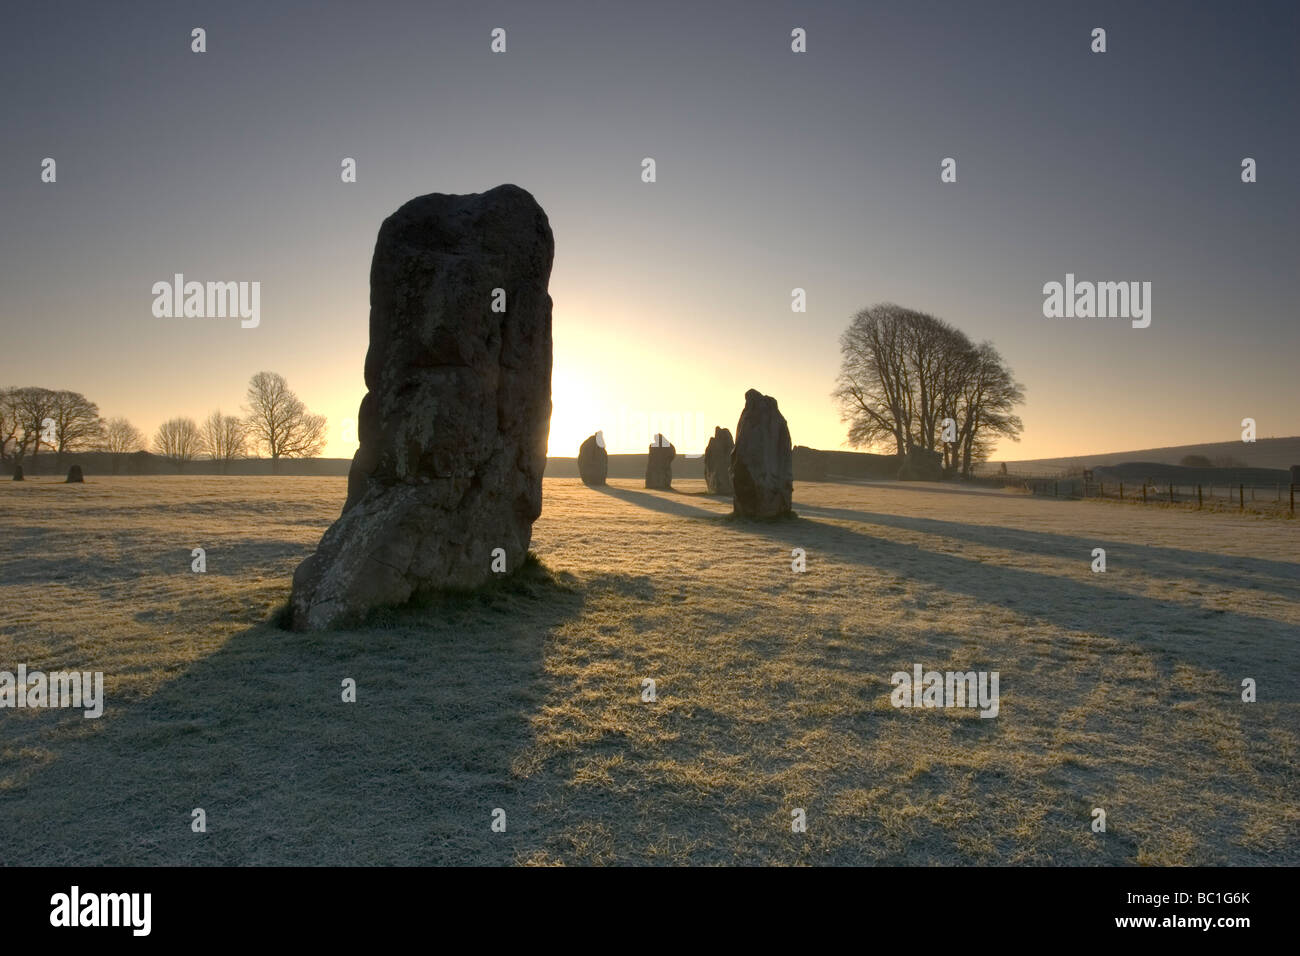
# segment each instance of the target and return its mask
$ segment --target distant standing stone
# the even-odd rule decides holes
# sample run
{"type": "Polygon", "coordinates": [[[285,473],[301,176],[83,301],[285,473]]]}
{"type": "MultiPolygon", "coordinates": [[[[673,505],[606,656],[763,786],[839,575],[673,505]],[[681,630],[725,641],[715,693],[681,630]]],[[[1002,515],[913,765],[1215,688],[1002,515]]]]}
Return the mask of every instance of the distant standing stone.
{"type": "Polygon", "coordinates": [[[74,464],[69,468],[65,483],[84,483],[84,478],[82,469],[80,465],[74,464]]]}
{"type": "Polygon", "coordinates": [[[24,481],[24,476],[23,467],[20,465],[15,465],[13,477],[13,481],[24,481]]]}
{"type": "Polygon", "coordinates": [[[606,484],[608,472],[608,455],[603,437],[603,432],[598,431],[581,443],[578,456],[578,468],[582,482],[589,486],[600,486],[606,484]]]}
{"type": "Polygon", "coordinates": [[[730,429],[715,426],[715,433],[706,446],[704,457],[704,471],[707,493],[711,495],[732,495],[734,491],[730,473],[731,454],[735,446],[730,429]]]}
{"type": "Polygon", "coordinates": [[[745,405],[738,424],[734,448],[731,458],[731,474],[734,490],[734,514],[748,518],[780,518],[792,516],[793,462],[791,439],[788,427],[775,399],[750,388],[745,395],[745,405]]]}
{"type": "Polygon", "coordinates": [[[675,447],[661,434],[657,434],[653,443],[649,446],[645,485],[646,489],[671,490],[671,464],[675,456],[675,447]]]}
{"type": "Polygon", "coordinates": [[[364,366],[367,390],[358,414],[359,449],[352,460],[343,512],[294,574],[290,610],[294,630],[316,630],[351,621],[372,608],[401,605],[420,593],[480,587],[502,569],[512,573],[523,565],[541,503],[552,402],[552,302],[547,290],[555,245],[547,216],[528,191],[505,184],[478,195],[431,194],[412,199],[386,219],[379,230],[370,271],[369,347],[364,366]]]}

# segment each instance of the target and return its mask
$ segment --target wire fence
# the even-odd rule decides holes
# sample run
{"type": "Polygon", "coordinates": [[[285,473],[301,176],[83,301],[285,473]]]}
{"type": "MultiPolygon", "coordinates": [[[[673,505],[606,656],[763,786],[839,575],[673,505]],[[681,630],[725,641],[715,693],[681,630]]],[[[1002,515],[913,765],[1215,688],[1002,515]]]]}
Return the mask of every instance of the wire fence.
{"type": "Polygon", "coordinates": [[[1295,514],[1295,501],[1300,484],[1280,482],[1265,485],[1241,483],[1189,483],[1145,481],[1102,481],[1079,476],[1046,478],[1034,476],[1005,476],[1006,480],[1021,484],[1033,495],[1080,499],[1110,499],[1125,503],[1174,506],[1217,511],[1235,510],[1243,512],[1295,514]]]}

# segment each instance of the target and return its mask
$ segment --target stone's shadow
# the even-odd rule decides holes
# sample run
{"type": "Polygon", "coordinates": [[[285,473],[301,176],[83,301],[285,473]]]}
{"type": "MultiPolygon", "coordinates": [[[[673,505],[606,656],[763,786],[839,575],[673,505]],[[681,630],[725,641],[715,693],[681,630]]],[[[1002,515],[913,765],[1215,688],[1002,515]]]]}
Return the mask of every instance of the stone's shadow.
{"type": "Polygon", "coordinates": [[[1015,551],[1079,560],[1089,559],[1094,547],[1106,547],[1109,564],[1119,557],[1136,563],[1143,571],[1177,577],[1199,578],[1211,584],[1272,591],[1300,601],[1300,564],[1275,560],[1191,551],[1183,549],[1109,541],[1099,537],[1085,538],[992,525],[966,524],[935,519],[806,505],[802,510],[807,516],[862,522],[951,537],[1015,551]]]}
{"type": "MultiPolygon", "coordinates": [[[[828,479],[830,483],[873,487],[886,492],[905,493],[919,492],[923,493],[971,496],[983,498],[1012,498],[1022,500],[1032,497],[1028,493],[996,490],[975,490],[941,482],[919,481],[904,481],[894,478],[837,478],[828,479]]],[[[1017,484],[1014,480],[1008,480],[1007,485],[1017,484]]],[[[810,484],[816,484],[821,482],[803,482],[810,484]]],[[[796,479],[796,485],[801,483],[796,479]]]]}
{"type": "MultiPolygon", "coordinates": [[[[39,742],[56,750],[53,760],[24,772],[21,740],[6,741],[17,749],[0,766],[0,832],[6,861],[57,865],[283,865],[510,864],[523,843],[539,843],[522,780],[507,770],[530,739],[530,723],[557,681],[544,668],[545,645],[580,615],[587,597],[565,575],[553,575],[550,583],[530,582],[523,590],[437,598],[382,614],[367,629],[295,634],[265,623],[242,631],[146,699],[127,703],[108,697],[104,717],[39,742]],[[507,808],[509,831],[526,839],[496,839],[489,826],[493,808],[507,808]],[[206,811],[208,833],[191,832],[192,809],[206,811]],[[342,702],[344,679],[356,681],[356,703],[342,702]]],[[[643,579],[622,581],[609,574],[594,583],[650,600],[654,587],[643,579]]],[[[0,727],[24,729],[11,718],[0,714],[0,727]]]]}
{"type": "Polygon", "coordinates": [[[656,493],[607,486],[593,487],[592,490],[645,508],[680,517],[694,519],[703,518],[718,521],[730,515],[711,511],[662,497],[669,493],[683,498],[696,497],[704,497],[713,500],[720,500],[718,496],[680,492],[674,489],[656,493]]]}
{"type": "MultiPolygon", "coordinates": [[[[743,521],[641,492],[613,488],[607,493],[636,505],[690,519],[711,519],[723,526],[772,541],[788,554],[795,547],[805,548],[811,566],[819,555],[829,555],[845,563],[862,564],[1044,620],[1063,629],[1095,633],[1170,655],[1193,665],[1232,676],[1269,669],[1276,700],[1300,701],[1300,659],[1283,649],[1294,647],[1294,626],[1268,618],[1163,600],[1107,589],[1104,581],[1072,578],[986,563],[815,520],[815,515],[956,535],[959,531],[974,541],[1038,554],[1049,543],[1053,554],[1077,556],[1085,570],[1092,543],[1081,552],[1078,539],[1045,533],[813,507],[793,503],[804,516],[781,522],[743,521]],[[1202,630],[1208,618],[1214,618],[1221,640],[1186,639],[1202,630]]],[[[1178,576],[1188,576],[1193,567],[1173,564],[1178,576]]],[[[1284,562],[1261,562],[1286,569],[1284,562]]],[[[1164,549],[1200,557],[1199,553],[1164,549]]]]}

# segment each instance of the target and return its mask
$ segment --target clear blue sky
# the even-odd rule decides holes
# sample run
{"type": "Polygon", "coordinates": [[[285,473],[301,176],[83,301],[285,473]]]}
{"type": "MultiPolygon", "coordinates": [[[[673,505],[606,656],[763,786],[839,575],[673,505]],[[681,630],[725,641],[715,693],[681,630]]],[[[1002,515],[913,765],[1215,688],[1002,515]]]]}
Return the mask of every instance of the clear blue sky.
{"type": "Polygon", "coordinates": [[[884,300],[931,312],[998,346],[1027,389],[1024,441],[1001,452],[1018,459],[1237,438],[1242,417],[1257,418],[1260,437],[1300,434],[1297,303],[1298,5],[1291,3],[553,3],[45,3],[8,6],[0,39],[4,139],[0,144],[0,383],[76,389],[150,433],[165,417],[237,411],[250,374],[275,369],[331,424],[330,455],[352,453],[340,429],[364,392],[369,260],[380,221],[408,198],[428,192],[473,192],[511,181],[531,191],[548,212],[556,238],[554,454],[574,454],[582,436],[603,427],[615,452],[644,447],[634,423],[659,416],[682,451],[698,451],[716,423],[733,428],[749,386],[777,396],[797,443],[838,448],[845,434],[831,400],[841,332],[857,309],[884,300]],[[1124,321],[1044,319],[1042,286],[1071,272],[1083,279],[1151,281],[1153,324],[1137,331],[1124,321]],[[261,326],[242,330],[237,320],[154,318],[150,286],[178,271],[195,280],[261,281],[261,326]],[[790,289],[807,289],[808,313],[790,312],[790,289]],[[491,28],[507,29],[507,53],[490,53],[491,28]],[[790,52],[791,28],[806,28],[808,53],[790,52]],[[1258,183],[1239,181],[1244,156],[1258,160],[1258,183]],[[358,183],[340,182],[342,158],[358,160],[358,183]],[[942,158],[957,159],[958,182],[939,182],[942,158]],[[190,30],[206,28],[208,53],[191,53],[190,30]],[[40,182],[42,158],[57,159],[57,183],[40,182]],[[1090,31],[1106,28],[1108,52],[1090,52],[1090,31]],[[658,182],[641,182],[641,159],[656,158],[658,182]]]}

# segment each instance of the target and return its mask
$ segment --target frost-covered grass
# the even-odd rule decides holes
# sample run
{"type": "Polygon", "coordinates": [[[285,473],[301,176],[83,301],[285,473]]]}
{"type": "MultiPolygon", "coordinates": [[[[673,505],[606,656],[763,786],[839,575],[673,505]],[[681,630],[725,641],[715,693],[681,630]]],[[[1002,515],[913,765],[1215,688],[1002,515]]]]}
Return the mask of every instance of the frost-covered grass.
{"type": "Polygon", "coordinates": [[[773,863],[1300,864],[1300,665],[1300,525],[1276,519],[1045,499],[936,484],[797,484],[795,521],[769,525],[738,522],[695,481],[661,494],[622,480],[602,491],[551,478],[533,544],[541,563],[484,592],[375,616],[368,629],[299,636],[269,623],[287,596],[291,573],[342,507],[344,478],[118,478],[66,485],[52,479],[0,484],[0,668],[103,670],[109,702],[100,721],[65,712],[0,710],[0,863],[773,863]],[[890,675],[916,663],[938,670],[999,670],[1000,714],[892,708],[890,675]],[[1242,678],[1258,682],[1259,703],[1241,702],[1242,678]],[[207,549],[207,573],[190,572],[193,547],[207,549]],[[791,572],[791,549],[807,550],[808,573],[791,572]],[[343,678],[357,681],[357,704],[340,702],[343,678]],[[791,809],[807,811],[807,833],[791,833],[791,809]],[[194,807],[206,810],[208,833],[190,832],[194,807]],[[506,810],[507,832],[490,831],[493,808],[506,810]],[[1107,833],[1090,830],[1095,807],[1107,811],[1107,833]],[[1095,547],[1106,549],[1107,573],[1091,572],[1095,547]],[[658,702],[641,701],[644,678],[656,681],[658,702]]]}

